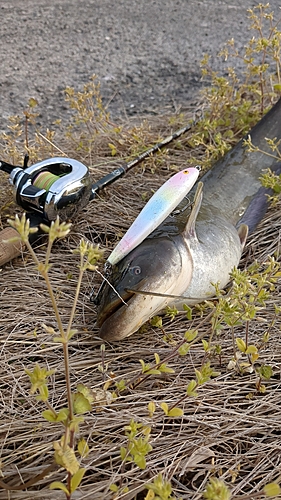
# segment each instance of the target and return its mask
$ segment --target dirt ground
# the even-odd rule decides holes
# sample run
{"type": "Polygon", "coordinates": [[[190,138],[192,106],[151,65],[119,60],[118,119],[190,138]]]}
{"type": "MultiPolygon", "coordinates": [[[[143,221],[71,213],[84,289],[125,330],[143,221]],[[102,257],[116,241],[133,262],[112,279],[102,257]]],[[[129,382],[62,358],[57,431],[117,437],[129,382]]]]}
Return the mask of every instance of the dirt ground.
{"type": "MultiPolygon", "coordinates": [[[[178,110],[187,106],[189,101],[194,100],[201,85],[200,61],[205,53],[211,55],[211,65],[225,73],[229,63],[215,58],[225,41],[235,37],[239,51],[249,38],[247,11],[259,2],[251,0],[152,0],[145,2],[122,0],[49,0],[1,0],[0,5],[1,29],[0,59],[1,63],[0,80],[0,129],[5,130],[7,117],[12,114],[20,114],[32,96],[38,100],[40,108],[39,123],[45,126],[55,119],[65,117],[69,111],[64,102],[64,90],[66,86],[73,86],[78,90],[95,73],[100,81],[104,100],[113,115],[152,114],[178,110]]],[[[271,7],[277,14],[280,1],[271,0],[271,7]]]]}

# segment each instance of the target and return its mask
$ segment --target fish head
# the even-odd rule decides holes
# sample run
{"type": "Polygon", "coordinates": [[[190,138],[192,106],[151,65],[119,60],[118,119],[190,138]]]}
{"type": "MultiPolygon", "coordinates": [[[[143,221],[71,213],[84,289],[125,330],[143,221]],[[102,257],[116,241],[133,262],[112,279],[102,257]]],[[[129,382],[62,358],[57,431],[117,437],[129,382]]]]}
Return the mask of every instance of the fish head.
{"type": "Polygon", "coordinates": [[[117,264],[112,267],[111,274],[108,278],[108,283],[104,282],[96,302],[98,306],[97,325],[100,329],[99,336],[104,339],[111,341],[120,340],[134,333],[157,312],[164,309],[172,299],[164,294],[181,293],[186,287],[192,276],[192,261],[188,249],[180,239],[169,239],[169,237],[160,237],[145,240],[117,264]],[[158,295],[152,295],[156,291],[158,295]],[[163,296],[159,296],[159,291],[163,296]]]}

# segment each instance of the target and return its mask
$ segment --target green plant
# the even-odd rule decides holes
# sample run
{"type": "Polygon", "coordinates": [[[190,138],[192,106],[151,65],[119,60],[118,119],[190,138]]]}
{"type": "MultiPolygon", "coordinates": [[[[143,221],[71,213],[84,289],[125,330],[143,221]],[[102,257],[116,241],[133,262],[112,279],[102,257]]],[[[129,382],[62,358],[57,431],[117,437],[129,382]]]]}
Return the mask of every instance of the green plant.
{"type": "Polygon", "coordinates": [[[229,41],[219,55],[227,61],[231,58],[242,60],[244,64],[244,79],[240,78],[233,67],[228,67],[228,73],[226,77],[220,75],[209,66],[209,57],[205,56],[202,61],[202,78],[211,83],[201,92],[205,104],[206,110],[202,119],[197,125],[195,133],[190,140],[191,147],[201,148],[204,152],[203,165],[209,167],[218,158],[226,153],[258,120],[268,109],[273,100],[279,95],[281,90],[280,67],[280,61],[281,33],[278,29],[278,22],[275,22],[269,4],[260,4],[248,10],[248,16],[250,23],[250,27],[254,34],[244,49],[243,53],[235,47],[235,43],[233,39],[229,41]]]}
{"type": "Polygon", "coordinates": [[[229,500],[233,499],[238,500],[250,500],[256,498],[258,499],[264,497],[270,498],[274,498],[279,497],[281,493],[281,489],[278,483],[269,483],[263,487],[263,491],[253,493],[249,495],[245,495],[233,496],[230,490],[226,484],[222,480],[215,478],[211,478],[208,483],[203,495],[204,500],[229,500]]]}
{"type": "MultiPolygon", "coordinates": [[[[276,284],[281,275],[280,264],[272,257],[262,266],[256,262],[249,266],[249,268],[244,270],[234,269],[231,274],[232,284],[230,292],[226,295],[216,286],[216,294],[218,298],[215,305],[212,303],[208,303],[214,312],[212,319],[212,323],[213,333],[219,334],[226,324],[231,329],[234,358],[229,365],[229,369],[236,369],[242,372],[246,370],[254,370],[255,364],[259,357],[259,351],[269,338],[268,332],[265,332],[259,345],[250,344],[250,324],[265,307],[267,302],[270,298],[271,294],[275,289],[276,284]],[[245,324],[245,340],[239,337],[235,338],[235,327],[245,324]]],[[[262,376],[266,379],[270,376],[270,370],[265,369],[262,376]]],[[[260,381],[257,385],[257,389],[261,389],[260,381]]],[[[275,307],[275,311],[277,315],[280,311],[275,307]]],[[[210,339],[207,347],[210,348],[210,339]]]]}
{"type": "Polygon", "coordinates": [[[220,480],[215,478],[211,478],[203,494],[203,498],[207,500],[230,500],[231,498],[231,494],[228,488],[224,483],[224,482],[220,480]]]}
{"type": "MultiPolygon", "coordinates": [[[[281,174],[277,175],[269,169],[260,177],[262,185],[266,188],[270,188],[273,193],[270,197],[268,194],[269,199],[275,206],[280,197],[281,189],[281,174]]],[[[257,147],[253,145],[250,135],[244,142],[249,152],[261,152],[266,155],[270,156],[276,159],[276,161],[280,161],[281,157],[280,146],[280,141],[276,141],[275,139],[271,139],[265,138],[266,141],[270,148],[272,153],[264,151],[257,147]]]]}
{"type": "MultiPolygon", "coordinates": [[[[79,273],[76,291],[67,328],[64,327],[55,295],[49,276],[51,266],[50,261],[52,247],[56,239],[65,237],[69,233],[71,224],[63,222],[59,223],[59,218],[49,227],[41,223],[41,229],[48,234],[48,243],[44,262],[40,262],[29,242],[29,234],[37,230],[30,228],[29,223],[24,214],[20,219],[17,215],[10,223],[18,232],[21,240],[27,247],[36,265],[39,272],[45,281],[51,301],[57,324],[57,329],[43,324],[45,331],[53,337],[53,341],[61,345],[63,353],[65,380],[67,399],[67,405],[57,410],[52,405],[49,398],[48,379],[54,372],[41,367],[37,363],[32,370],[25,369],[31,383],[31,394],[39,393],[35,398],[47,406],[46,410],[42,412],[43,419],[55,424],[59,423],[63,426],[64,432],[61,438],[53,443],[54,451],[54,459],[56,463],[67,471],[67,484],[57,481],[51,483],[50,488],[63,490],[67,500],[71,500],[71,495],[79,486],[86,470],[81,466],[76,454],[76,448],[75,437],[78,433],[80,424],[84,421],[83,415],[92,409],[94,397],[90,390],[82,384],[78,384],[74,392],[71,388],[71,383],[69,357],[69,342],[77,332],[73,327],[73,323],[84,272],[88,270],[95,270],[97,260],[101,258],[102,251],[81,239],[78,249],[74,252],[80,255],[79,273]]],[[[77,447],[78,454],[82,457],[88,453],[88,447],[85,440],[80,440],[77,447]]]]}
{"type": "Polygon", "coordinates": [[[121,459],[125,462],[133,462],[141,469],[146,469],[146,455],[153,449],[149,442],[151,428],[142,424],[143,423],[138,423],[131,419],[130,425],[125,426],[125,434],[128,438],[127,447],[120,447],[120,453],[121,459]]]}
{"type": "Polygon", "coordinates": [[[36,119],[38,115],[35,110],[39,103],[34,98],[30,98],[22,116],[17,115],[9,117],[8,132],[2,132],[0,135],[0,140],[2,143],[2,159],[6,158],[15,165],[22,165],[23,161],[23,153],[28,154],[31,163],[48,156],[53,156],[58,150],[64,157],[64,152],[54,144],[55,131],[47,128],[43,135],[36,124],[36,119]]]}
{"type": "Polygon", "coordinates": [[[71,87],[65,88],[65,99],[73,113],[65,134],[68,139],[73,143],[76,151],[91,154],[93,148],[93,144],[98,134],[108,132],[113,128],[110,122],[110,116],[103,104],[100,89],[100,84],[97,80],[94,74],[88,83],[85,84],[82,91],[77,91],[71,87]]]}
{"type": "Polygon", "coordinates": [[[146,487],[149,491],[146,496],[144,500],[175,500],[175,496],[171,496],[172,494],[172,487],[170,481],[168,481],[164,480],[162,474],[159,474],[153,481],[152,483],[146,485],[146,487]]]}

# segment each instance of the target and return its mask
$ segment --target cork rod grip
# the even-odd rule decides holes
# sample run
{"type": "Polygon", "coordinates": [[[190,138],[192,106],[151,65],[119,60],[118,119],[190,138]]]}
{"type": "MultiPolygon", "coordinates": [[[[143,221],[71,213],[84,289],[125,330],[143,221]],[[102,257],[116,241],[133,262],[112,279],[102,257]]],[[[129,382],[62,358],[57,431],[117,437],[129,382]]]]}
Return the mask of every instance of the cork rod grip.
{"type": "Polygon", "coordinates": [[[14,228],[8,227],[1,231],[0,232],[0,266],[8,262],[18,256],[22,254],[22,244],[20,240],[12,242],[6,241],[19,236],[18,232],[14,228]]]}

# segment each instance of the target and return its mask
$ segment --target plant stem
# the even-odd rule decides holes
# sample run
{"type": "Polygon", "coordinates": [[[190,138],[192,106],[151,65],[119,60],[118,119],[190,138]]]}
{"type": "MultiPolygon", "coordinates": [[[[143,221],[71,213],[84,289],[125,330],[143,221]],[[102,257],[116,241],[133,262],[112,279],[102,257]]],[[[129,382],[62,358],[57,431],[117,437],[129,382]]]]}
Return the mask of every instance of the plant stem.
{"type": "Polygon", "coordinates": [[[81,263],[76,290],[72,308],[71,311],[67,329],[66,334],[66,338],[67,340],[71,329],[75,313],[79,297],[84,271],[83,266],[83,257],[81,254],[80,259],[80,265],[81,263]]]}
{"type": "Polygon", "coordinates": [[[57,415],[57,413],[47,399],[45,402],[46,405],[53,414],[55,418],[57,415]]]}
{"type": "Polygon", "coordinates": [[[245,339],[246,349],[248,348],[249,336],[249,320],[246,321],[245,330],[245,339]]]}
{"type": "MultiPolygon", "coordinates": [[[[67,334],[65,333],[59,311],[51,284],[49,278],[47,270],[41,270],[41,274],[45,281],[51,301],[60,333],[65,340],[63,344],[64,366],[67,391],[67,397],[69,412],[69,420],[71,421],[73,418],[73,405],[71,391],[70,375],[69,358],[67,338],[67,334]]],[[[50,254],[52,246],[52,242],[49,241],[46,254],[45,263],[46,269],[49,263],[50,254]]],[[[39,265],[39,261],[32,247],[28,241],[27,246],[36,264],[39,265]]],[[[74,313],[72,315],[72,322],[74,313]]]]}
{"type": "Polygon", "coordinates": [[[66,496],[66,500],[71,500],[71,478],[72,476],[70,472],[68,472],[67,475],[67,488],[70,493],[69,496],[67,493],[66,496]]]}

